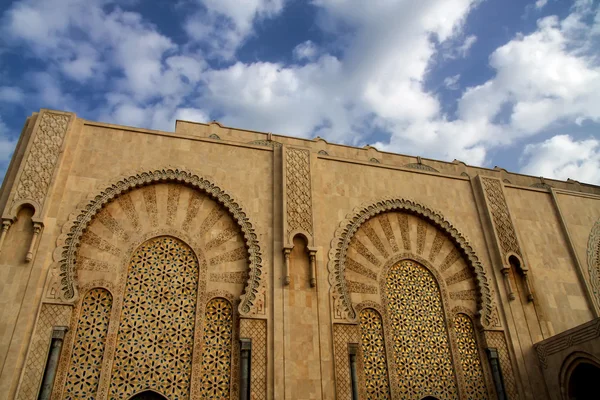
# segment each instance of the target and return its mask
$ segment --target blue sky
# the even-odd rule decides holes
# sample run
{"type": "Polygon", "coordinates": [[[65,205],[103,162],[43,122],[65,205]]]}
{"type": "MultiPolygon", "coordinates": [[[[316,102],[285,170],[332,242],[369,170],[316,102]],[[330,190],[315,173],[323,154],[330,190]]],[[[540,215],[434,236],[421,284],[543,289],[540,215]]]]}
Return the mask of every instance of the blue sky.
{"type": "Polygon", "coordinates": [[[310,138],[318,135],[330,141],[362,146],[369,143],[382,150],[491,167],[498,165],[514,172],[600,184],[600,4],[590,0],[314,0],[21,0],[0,4],[0,172],[3,176],[26,116],[41,108],[67,110],[91,120],[173,131],[176,118],[204,122],[214,119],[231,126],[310,138]]]}

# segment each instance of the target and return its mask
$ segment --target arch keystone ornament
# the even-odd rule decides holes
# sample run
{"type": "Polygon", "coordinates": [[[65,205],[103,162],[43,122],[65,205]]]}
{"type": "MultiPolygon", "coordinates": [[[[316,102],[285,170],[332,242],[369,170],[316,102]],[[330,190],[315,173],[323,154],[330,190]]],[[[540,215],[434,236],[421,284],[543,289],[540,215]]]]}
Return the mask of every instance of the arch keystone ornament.
{"type": "Polygon", "coordinates": [[[78,249],[83,235],[95,216],[102,210],[105,205],[119,196],[139,187],[160,183],[179,183],[205,193],[218,203],[225,207],[234,220],[240,227],[248,253],[249,270],[244,292],[240,297],[239,312],[243,315],[248,314],[253,310],[255,301],[260,288],[262,277],[262,257],[257,235],[252,224],[240,205],[226,192],[218,186],[208,180],[188,171],[178,168],[164,168],[130,175],[106,187],[91,199],[71,218],[71,222],[63,227],[63,233],[57,241],[58,248],[54,253],[55,259],[58,263],[60,271],[62,299],[69,303],[77,300],[78,292],[75,281],[75,266],[78,249]]]}
{"type": "Polygon", "coordinates": [[[332,287],[332,295],[336,309],[335,313],[338,318],[352,321],[356,319],[357,314],[352,305],[347,283],[345,279],[345,270],[348,259],[348,251],[353,238],[363,224],[375,216],[387,212],[396,211],[408,213],[425,220],[445,233],[458,250],[474,275],[477,288],[476,297],[480,323],[485,329],[495,325],[494,306],[489,280],[482,265],[472,247],[461,233],[448,221],[440,213],[409,199],[391,197],[379,200],[373,203],[366,203],[352,210],[340,224],[334,235],[329,253],[328,269],[329,273],[329,281],[332,287]]]}

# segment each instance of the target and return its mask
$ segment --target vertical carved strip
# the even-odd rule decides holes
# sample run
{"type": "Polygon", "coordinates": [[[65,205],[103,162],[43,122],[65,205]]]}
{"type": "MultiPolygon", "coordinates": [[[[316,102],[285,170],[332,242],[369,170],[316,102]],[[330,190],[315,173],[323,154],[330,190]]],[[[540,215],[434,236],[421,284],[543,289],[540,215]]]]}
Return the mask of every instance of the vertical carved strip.
{"type": "Polygon", "coordinates": [[[210,301],[206,306],[205,321],[206,326],[204,331],[203,346],[203,353],[201,385],[202,398],[228,399],[230,395],[231,361],[232,336],[233,322],[233,310],[231,304],[225,299],[221,298],[217,298],[210,301]]]}
{"type": "Polygon", "coordinates": [[[502,184],[498,179],[481,178],[482,186],[490,208],[493,222],[498,238],[501,250],[505,259],[508,253],[513,252],[521,256],[520,248],[517,239],[516,232],[512,223],[504,194],[502,188],[502,184]]]}
{"type": "Polygon", "coordinates": [[[588,240],[587,251],[588,270],[590,278],[590,283],[598,304],[600,304],[600,219],[597,220],[592,229],[588,240]]]}
{"type": "Polygon", "coordinates": [[[254,400],[263,400],[267,398],[266,388],[267,380],[267,356],[266,352],[267,344],[267,339],[266,320],[250,319],[243,319],[240,323],[240,338],[248,338],[252,341],[251,364],[250,398],[254,400]]]}
{"type": "Polygon", "coordinates": [[[367,398],[372,399],[390,399],[390,394],[386,353],[382,319],[378,312],[373,309],[368,308],[361,311],[360,316],[361,345],[367,398]]]}
{"type": "Polygon", "coordinates": [[[147,213],[149,217],[151,226],[156,228],[158,225],[158,214],[156,194],[156,189],[154,185],[150,185],[142,189],[144,201],[147,213]]]}
{"type": "Polygon", "coordinates": [[[406,214],[398,214],[398,222],[400,227],[403,244],[404,249],[408,251],[412,250],[411,249],[410,236],[409,230],[408,215],[406,214]]]}
{"type": "Polygon", "coordinates": [[[419,220],[417,226],[417,254],[422,255],[424,250],[427,230],[427,224],[424,220],[420,219],[419,220]]]}
{"type": "Polygon", "coordinates": [[[388,214],[382,214],[378,219],[386,237],[394,253],[398,252],[399,250],[392,227],[389,219],[388,214]]]}
{"type": "Polygon", "coordinates": [[[465,385],[465,391],[468,398],[485,400],[488,396],[479,352],[472,323],[469,317],[464,314],[457,314],[454,319],[454,325],[456,333],[458,352],[463,377],[465,385]]]}
{"type": "Polygon", "coordinates": [[[360,339],[357,325],[334,324],[333,328],[334,342],[335,375],[336,377],[336,391],[338,399],[348,399],[352,398],[352,392],[350,372],[349,349],[349,344],[358,344],[360,339]]]}
{"type": "Polygon", "coordinates": [[[18,180],[15,193],[13,200],[13,204],[21,200],[32,200],[43,206],[54,172],[61,150],[71,116],[49,112],[42,112],[40,116],[40,122],[30,147],[30,150],[18,180]]]}
{"type": "Polygon", "coordinates": [[[509,400],[518,400],[518,392],[516,382],[516,378],[513,371],[507,345],[503,331],[486,331],[485,334],[488,348],[496,348],[498,353],[499,360],[507,396],[509,400]]]}
{"type": "Polygon", "coordinates": [[[312,207],[311,190],[310,161],[310,152],[307,150],[290,148],[286,150],[286,158],[285,162],[286,170],[286,199],[287,235],[296,230],[301,230],[313,235],[312,207]]]}
{"type": "Polygon", "coordinates": [[[76,333],[74,346],[65,388],[64,400],[95,398],[100,376],[112,304],[112,295],[104,289],[92,289],[83,300],[82,309],[76,333]]]}
{"type": "Polygon", "coordinates": [[[177,213],[179,203],[179,199],[181,191],[181,185],[168,185],[167,212],[167,222],[166,220],[167,225],[173,225],[173,223],[177,213]]]}
{"type": "Polygon", "coordinates": [[[38,393],[40,387],[47,355],[51,340],[51,334],[53,326],[68,326],[71,314],[71,307],[67,306],[50,304],[43,304],[40,313],[32,339],[23,374],[17,398],[19,400],[33,400],[37,399],[38,393]]]}
{"type": "Polygon", "coordinates": [[[182,225],[182,229],[185,231],[189,231],[191,224],[196,216],[205,198],[204,196],[201,196],[194,192],[190,197],[186,214],[186,216],[182,225]]]}

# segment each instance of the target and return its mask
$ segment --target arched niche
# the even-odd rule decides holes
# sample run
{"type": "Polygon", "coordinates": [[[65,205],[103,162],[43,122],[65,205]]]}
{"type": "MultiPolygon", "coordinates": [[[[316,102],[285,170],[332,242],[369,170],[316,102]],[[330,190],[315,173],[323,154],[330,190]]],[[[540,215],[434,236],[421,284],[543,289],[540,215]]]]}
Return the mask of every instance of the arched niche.
{"type": "Polygon", "coordinates": [[[559,379],[561,384],[561,394],[563,400],[575,400],[593,398],[597,397],[597,388],[595,384],[600,378],[600,360],[596,357],[583,351],[576,351],[567,356],[561,368],[559,379]]]}
{"type": "Polygon", "coordinates": [[[164,396],[156,392],[151,390],[147,390],[136,394],[129,398],[129,400],[166,400],[168,399],[164,396]]]}
{"type": "Polygon", "coordinates": [[[483,327],[498,326],[488,277],[473,249],[461,233],[439,213],[410,200],[395,198],[388,198],[355,208],[340,225],[332,242],[328,265],[335,319],[356,320],[356,312],[352,305],[364,301],[379,301],[381,290],[378,282],[384,267],[406,259],[411,259],[427,267],[436,274],[442,291],[447,290],[450,301],[449,308],[459,305],[470,309],[480,317],[478,321],[483,327]]]}
{"type": "Polygon", "coordinates": [[[209,266],[208,277],[218,281],[232,282],[241,286],[239,310],[241,314],[250,314],[258,303],[264,310],[264,299],[256,298],[265,290],[262,286],[262,260],[261,251],[253,225],[239,203],[217,185],[193,173],[177,169],[161,169],[128,176],[107,187],[87,202],[77,213],[73,214],[59,238],[54,255],[60,270],[62,299],[71,303],[77,299],[77,264],[82,261],[83,246],[96,246],[104,254],[99,258],[88,261],[91,269],[106,269],[107,265],[126,263],[133,249],[148,238],[161,234],[168,234],[183,240],[205,256],[202,261],[209,266]],[[235,262],[245,265],[245,269],[226,275],[218,270],[211,271],[209,267],[235,262]],[[217,231],[211,230],[216,224],[223,223],[223,217],[231,222],[231,226],[217,231]],[[117,219],[110,211],[110,206],[119,215],[117,219]]]}

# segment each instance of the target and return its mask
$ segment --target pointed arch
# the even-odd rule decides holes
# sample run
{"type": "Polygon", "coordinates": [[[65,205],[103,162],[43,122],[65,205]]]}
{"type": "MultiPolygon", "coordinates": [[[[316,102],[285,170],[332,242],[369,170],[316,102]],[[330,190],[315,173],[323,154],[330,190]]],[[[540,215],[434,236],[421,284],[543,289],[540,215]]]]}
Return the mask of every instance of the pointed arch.
{"type": "Polygon", "coordinates": [[[461,233],[448,221],[441,214],[414,201],[401,198],[385,198],[373,203],[367,203],[354,209],[340,224],[334,235],[329,253],[328,269],[329,273],[329,281],[337,298],[339,299],[342,310],[348,319],[355,320],[357,315],[352,305],[344,275],[347,253],[352,239],[362,225],[370,219],[379,214],[390,211],[399,211],[408,213],[424,219],[447,234],[451,241],[456,247],[475,276],[477,291],[477,305],[481,323],[485,328],[493,323],[493,301],[489,280],[481,264],[472,247],[461,233]]]}
{"type": "Polygon", "coordinates": [[[136,174],[128,176],[105,188],[88,202],[63,230],[64,234],[59,237],[58,242],[59,247],[55,253],[55,258],[59,264],[61,279],[62,294],[65,300],[75,300],[77,296],[77,288],[75,282],[75,262],[80,241],[84,232],[95,216],[109,202],[132,189],[157,183],[172,182],[185,185],[205,193],[218,203],[225,207],[242,231],[249,257],[248,261],[249,267],[248,279],[238,307],[241,314],[248,314],[252,309],[261,283],[262,267],[262,258],[261,251],[253,225],[239,203],[220,187],[208,180],[186,170],[165,168],[136,174]]]}

